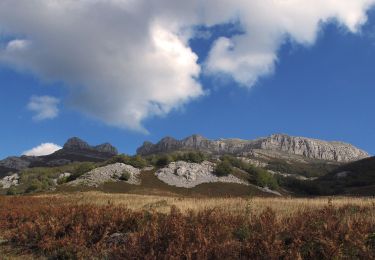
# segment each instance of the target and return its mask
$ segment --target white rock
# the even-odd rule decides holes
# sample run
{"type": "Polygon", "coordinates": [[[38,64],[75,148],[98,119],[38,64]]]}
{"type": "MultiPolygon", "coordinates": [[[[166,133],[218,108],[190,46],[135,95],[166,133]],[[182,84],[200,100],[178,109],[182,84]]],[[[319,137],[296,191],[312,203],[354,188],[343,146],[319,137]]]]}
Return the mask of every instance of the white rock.
{"type": "Polygon", "coordinates": [[[200,184],[207,183],[217,182],[236,183],[246,185],[248,185],[248,183],[232,175],[225,176],[219,177],[214,174],[214,170],[215,164],[207,161],[205,161],[199,164],[197,163],[190,163],[182,161],[179,161],[171,163],[166,167],[159,170],[155,173],[158,178],[162,181],[170,185],[178,187],[192,188],[200,184]]]}
{"type": "Polygon", "coordinates": [[[140,170],[132,166],[121,163],[117,163],[109,165],[103,167],[97,168],[83,175],[77,179],[67,184],[73,186],[82,185],[94,187],[97,187],[102,184],[113,181],[114,182],[118,181],[122,174],[126,171],[131,175],[127,183],[136,185],[140,185],[141,182],[139,178],[140,170]]]}
{"type": "Polygon", "coordinates": [[[11,186],[15,186],[19,185],[19,175],[17,174],[12,174],[14,175],[7,176],[0,180],[1,185],[2,183],[2,188],[7,189],[11,187],[11,186]]]}

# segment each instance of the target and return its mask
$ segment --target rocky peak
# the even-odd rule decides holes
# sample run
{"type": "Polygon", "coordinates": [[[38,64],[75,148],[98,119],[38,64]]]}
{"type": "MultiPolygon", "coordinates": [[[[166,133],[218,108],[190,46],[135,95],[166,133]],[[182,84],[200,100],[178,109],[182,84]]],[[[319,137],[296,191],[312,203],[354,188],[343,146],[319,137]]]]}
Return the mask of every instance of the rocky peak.
{"type": "Polygon", "coordinates": [[[108,143],[100,144],[102,145],[92,146],[90,145],[86,142],[77,137],[75,137],[68,139],[68,141],[64,144],[63,149],[63,150],[67,151],[80,152],[95,152],[108,154],[113,155],[117,155],[118,153],[117,149],[115,147],[108,143]]]}
{"type": "Polygon", "coordinates": [[[64,144],[63,149],[68,150],[89,150],[91,147],[88,143],[84,141],[77,137],[73,137],[73,138],[68,139],[66,143],[64,144]]]}
{"type": "Polygon", "coordinates": [[[93,147],[99,152],[107,153],[110,154],[114,154],[114,155],[118,154],[118,150],[115,147],[108,143],[106,143],[93,147]]]}

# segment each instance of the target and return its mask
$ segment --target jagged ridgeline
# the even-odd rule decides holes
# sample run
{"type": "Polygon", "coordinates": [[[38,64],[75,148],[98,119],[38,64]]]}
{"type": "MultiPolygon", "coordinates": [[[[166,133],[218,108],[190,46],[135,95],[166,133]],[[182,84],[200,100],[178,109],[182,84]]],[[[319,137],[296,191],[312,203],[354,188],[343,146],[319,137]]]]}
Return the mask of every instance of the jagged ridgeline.
{"type": "Polygon", "coordinates": [[[105,143],[100,145],[94,146],[89,145],[88,143],[76,137],[71,138],[64,144],[63,148],[50,155],[44,156],[33,156],[9,157],[1,161],[0,162],[0,175],[4,175],[10,172],[19,171],[26,168],[39,167],[52,167],[65,165],[74,162],[82,162],[86,161],[93,162],[97,162],[106,160],[118,154],[117,149],[109,143],[105,143]]]}
{"type": "Polygon", "coordinates": [[[347,143],[339,142],[329,142],[315,139],[300,137],[295,137],[282,134],[275,134],[268,137],[253,140],[231,139],[210,140],[200,135],[193,135],[181,140],[177,140],[171,137],[165,137],[157,143],[145,142],[141,147],[137,149],[137,154],[142,155],[146,155],[162,153],[168,153],[176,151],[191,150],[196,150],[212,154],[229,154],[239,156],[257,156],[278,157],[282,158],[286,157],[301,156],[301,158],[340,162],[349,162],[359,160],[370,156],[368,153],[347,143]]]}
{"type": "Polygon", "coordinates": [[[82,187],[99,190],[128,192],[132,190],[146,194],[153,191],[181,194],[237,195],[242,196],[249,194],[267,195],[323,195],[356,193],[363,190],[366,185],[369,190],[375,183],[372,160],[366,160],[370,154],[352,145],[341,142],[331,142],[302,137],[295,137],[282,134],[275,134],[270,136],[253,140],[231,139],[211,140],[199,135],[193,135],[181,140],[165,137],[157,143],[146,142],[137,149],[137,154],[133,156],[118,154],[118,150],[110,144],[106,143],[94,146],[76,137],[70,138],[61,149],[47,156],[32,156],[10,157],[0,161],[0,185],[10,193],[14,190],[18,193],[52,190],[78,190],[82,187]],[[358,186],[359,190],[350,189],[353,185],[358,186]]]}

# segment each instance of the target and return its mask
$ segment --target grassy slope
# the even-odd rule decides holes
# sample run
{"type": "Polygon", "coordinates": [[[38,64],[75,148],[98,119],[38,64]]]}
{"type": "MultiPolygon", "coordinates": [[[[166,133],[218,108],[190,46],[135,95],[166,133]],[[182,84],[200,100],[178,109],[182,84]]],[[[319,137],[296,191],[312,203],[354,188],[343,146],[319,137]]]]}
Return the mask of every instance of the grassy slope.
{"type": "Polygon", "coordinates": [[[375,157],[371,157],[342,166],[333,171],[325,176],[318,179],[317,182],[328,190],[332,190],[334,193],[367,196],[375,196],[375,157]],[[347,177],[338,178],[337,174],[341,172],[347,172],[347,177]]]}

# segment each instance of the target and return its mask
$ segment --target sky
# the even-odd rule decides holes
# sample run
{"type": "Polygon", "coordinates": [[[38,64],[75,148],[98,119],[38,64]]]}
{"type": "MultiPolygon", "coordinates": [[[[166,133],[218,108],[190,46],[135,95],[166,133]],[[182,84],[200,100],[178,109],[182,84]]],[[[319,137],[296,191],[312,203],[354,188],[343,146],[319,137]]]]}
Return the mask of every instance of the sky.
{"type": "Polygon", "coordinates": [[[94,145],[110,141],[121,152],[131,154],[146,140],[156,142],[164,136],[172,136],[179,139],[196,133],[212,139],[227,138],[253,139],[277,133],[348,142],[375,155],[375,122],[373,118],[375,91],[375,0],[209,0],[205,1],[147,0],[0,0],[0,159],[12,155],[44,155],[59,149],[69,137],[77,136],[94,145]]]}

